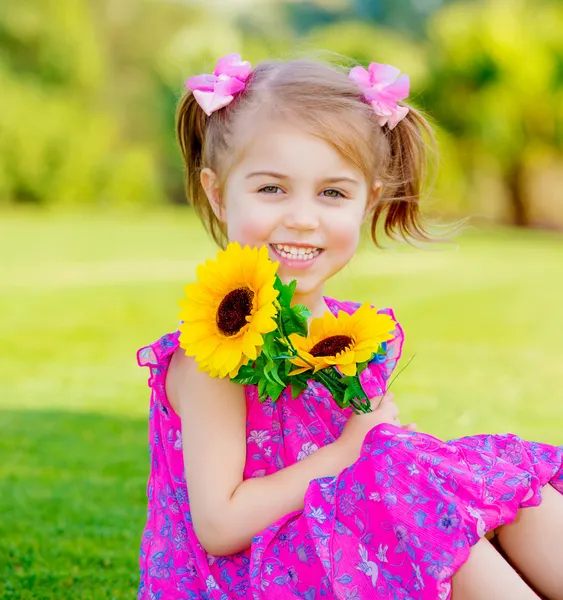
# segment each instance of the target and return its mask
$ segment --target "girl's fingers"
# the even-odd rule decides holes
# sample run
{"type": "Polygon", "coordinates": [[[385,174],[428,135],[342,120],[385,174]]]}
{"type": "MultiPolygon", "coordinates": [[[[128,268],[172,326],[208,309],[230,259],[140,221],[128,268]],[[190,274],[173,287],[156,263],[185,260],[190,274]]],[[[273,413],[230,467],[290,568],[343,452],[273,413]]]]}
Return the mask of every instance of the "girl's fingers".
{"type": "Polygon", "coordinates": [[[372,410],[376,410],[384,407],[390,403],[393,403],[394,399],[394,395],[391,393],[386,393],[385,395],[377,397],[371,399],[372,410]]]}
{"type": "Polygon", "coordinates": [[[399,415],[399,410],[396,404],[392,402],[388,402],[381,407],[385,414],[392,422],[398,421],[399,415]]]}
{"type": "Polygon", "coordinates": [[[410,423],[403,426],[402,427],[407,430],[410,431],[417,431],[417,424],[415,423],[410,423]]]}
{"type": "Polygon", "coordinates": [[[370,400],[371,408],[372,412],[377,410],[381,408],[382,406],[383,401],[383,397],[375,397],[371,399],[370,400]]]}

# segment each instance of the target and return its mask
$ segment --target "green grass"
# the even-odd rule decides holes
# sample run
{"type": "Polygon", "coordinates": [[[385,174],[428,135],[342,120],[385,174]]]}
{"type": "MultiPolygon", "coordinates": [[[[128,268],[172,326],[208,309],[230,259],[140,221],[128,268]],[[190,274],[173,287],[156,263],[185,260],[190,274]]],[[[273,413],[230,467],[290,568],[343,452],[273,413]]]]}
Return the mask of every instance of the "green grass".
{"type": "MultiPolygon", "coordinates": [[[[193,276],[195,265],[215,250],[198,225],[185,210],[136,215],[47,215],[12,213],[0,218],[0,423],[0,598],[29,599],[133,599],[137,583],[137,551],[144,520],[148,459],[146,447],[147,373],[135,367],[135,349],[174,328],[182,285],[193,276]]],[[[563,338],[563,236],[508,230],[481,232],[469,230],[453,245],[427,251],[396,248],[383,252],[364,250],[326,291],[335,295],[394,307],[408,334],[404,357],[417,356],[393,386],[404,420],[415,420],[421,429],[445,438],[480,432],[512,431],[530,439],[563,443],[563,338]]]]}

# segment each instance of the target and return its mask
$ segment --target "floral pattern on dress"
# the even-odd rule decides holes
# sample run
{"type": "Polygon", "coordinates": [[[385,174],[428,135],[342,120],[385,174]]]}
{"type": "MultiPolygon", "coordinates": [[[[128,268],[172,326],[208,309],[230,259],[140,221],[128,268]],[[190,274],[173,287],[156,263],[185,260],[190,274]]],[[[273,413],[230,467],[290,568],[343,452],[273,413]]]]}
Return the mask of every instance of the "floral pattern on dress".
{"type": "MultiPolygon", "coordinates": [[[[224,557],[210,556],[200,544],[193,529],[182,452],[181,423],[165,395],[165,378],[170,359],[179,344],[177,331],[138,351],[138,364],[150,367],[149,449],[150,471],[147,487],[147,520],[141,542],[139,600],[235,600],[241,598],[287,600],[292,598],[359,600],[366,598],[413,600],[448,599],[451,594],[451,577],[469,555],[470,547],[490,530],[513,520],[519,508],[541,503],[541,488],[549,483],[563,493],[563,452],[559,447],[524,441],[513,435],[480,435],[444,442],[428,434],[409,432],[391,425],[378,425],[366,437],[360,458],[337,476],[312,480],[304,498],[304,509],[287,515],[257,535],[247,551],[224,557]]],[[[247,451],[244,478],[265,476],[301,460],[338,437],[351,413],[349,409],[339,409],[323,386],[312,382],[297,400],[286,391],[277,402],[258,402],[256,387],[246,386],[247,420],[246,427],[247,451]]],[[[376,358],[362,374],[362,384],[369,397],[381,395],[402,351],[403,333],[398,324],[395,337],[386,344],[386,356],[376,358]]],[[[359,304],[326,299],[329,310],[353,312],[359,304]]]]}

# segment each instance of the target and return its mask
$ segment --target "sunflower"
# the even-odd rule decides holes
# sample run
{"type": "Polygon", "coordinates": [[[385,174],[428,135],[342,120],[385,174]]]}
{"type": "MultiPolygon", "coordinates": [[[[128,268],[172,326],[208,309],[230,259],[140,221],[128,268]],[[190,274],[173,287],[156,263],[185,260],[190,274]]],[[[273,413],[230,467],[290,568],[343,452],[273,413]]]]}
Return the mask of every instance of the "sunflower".
{"type": "Polygon", "coordinates": [[[267,247],[258,248],[242,247],[237,243],[232,243],[224,250],[219,251],[215,260],[208,260],[197,268],[197,282],[185,286],[185,298],[180,301],[180,345],[188,356],[194,356],[201,370],[208,371],[212,377],[235,377],[241,366],[257,358],[264,342],[263,335],[276,329],[276,300],[278,293],[274,286],[278,264],[269,260],[267,247]]]}
{"type": "Polygon", "coordinates": [[[357,374],[357,364],[370,360],[374,353],[378,351],[380,344],[393,338],[396,322],[388,315],[379,313],[366,302],[351,315],[341,311],[337,317],[328,311],[322,318],[314,319],[311,323],[308,338],[293,334],[290,338],[299,356],[291,360],[298,367],[289,375],[295,375],[311,369],[315,372],[330,366],[337,366],[344,375],[353,376],[357,374]]]}

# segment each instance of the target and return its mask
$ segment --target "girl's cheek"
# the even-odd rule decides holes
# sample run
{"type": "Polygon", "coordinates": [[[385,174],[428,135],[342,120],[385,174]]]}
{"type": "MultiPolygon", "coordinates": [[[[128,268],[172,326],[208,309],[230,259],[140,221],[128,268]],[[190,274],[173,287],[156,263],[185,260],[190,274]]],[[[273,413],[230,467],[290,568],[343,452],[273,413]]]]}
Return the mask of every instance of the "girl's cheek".
{"type": "Polygon", "coordinates": [[[340,246],[345,247],[356,248],[359,242],[361,224],[355,219],[350,218],[346,219],[343,218],[338,224],[338,226],[333,228],[333,240],[340,246]]]}
{"type": "Polygon", "coordinates": [[[247,244],[252,246],[260,244],[266,240],[268,235],[268,231],[266,215],[251,211],[250,214],[245,210],[246,214],[240,214],[235,217],[229,225],[229,239],[232,241],[237,241],[242,244],[247,244]]]}

